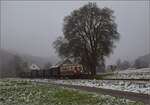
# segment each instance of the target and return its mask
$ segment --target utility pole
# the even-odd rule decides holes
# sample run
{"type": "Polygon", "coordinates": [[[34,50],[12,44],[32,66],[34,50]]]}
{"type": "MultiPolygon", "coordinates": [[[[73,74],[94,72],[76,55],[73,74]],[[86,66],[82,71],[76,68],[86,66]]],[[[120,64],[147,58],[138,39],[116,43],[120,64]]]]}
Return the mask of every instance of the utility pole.
{"type": "Polygon", "coordinates": [[[2,41],[1,32],[2,34],[1,29],[1,9],[2,11],[1,4],[1,0],[0,1],[0,78],[2,78],[2,74],[3,66],[3,58],[1,54],[1,47],[2,49],[1,44],[2,42],[1,39],[2,41]]]}
{"type": "Polygon", "coordinates": [[[1,45],[2,44],[1,37],[2,39],[1,34],[1,9],[2,11],[1,4],[1,0],[0,0],[0,50],[2,46],[1,45]]]}

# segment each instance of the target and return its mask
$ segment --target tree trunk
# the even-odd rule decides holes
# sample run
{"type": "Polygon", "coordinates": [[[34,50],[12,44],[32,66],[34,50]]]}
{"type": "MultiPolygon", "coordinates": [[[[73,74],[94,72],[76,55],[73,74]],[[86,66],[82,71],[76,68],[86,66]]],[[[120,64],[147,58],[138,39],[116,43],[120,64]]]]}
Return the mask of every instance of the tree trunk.
{"type": "Polygon", "coordinates": [[[90,67],[91,75],[91,76],[95,76],[96,74],[96,65],[92,64],[91,65],[91,69],[90,67]]]}

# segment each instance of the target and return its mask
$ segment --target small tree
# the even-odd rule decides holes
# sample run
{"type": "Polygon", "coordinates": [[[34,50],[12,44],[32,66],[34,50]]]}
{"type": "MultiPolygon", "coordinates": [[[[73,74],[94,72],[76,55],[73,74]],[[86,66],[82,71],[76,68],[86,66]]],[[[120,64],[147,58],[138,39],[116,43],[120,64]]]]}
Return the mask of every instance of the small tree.
{"type": "Polygon", "coordinates": [[[121,65],[121,69],[123,69],[124,70],[129,68],[130,66],[130,65],[129,61],[125,61],[127,60],[123,61],[121,65]]]}
{"type": "Polygon", "coordinates": [[[148,62],[144,61],[145,60],[136,59],[135,62],[134,67],[138,69],[141,68],[147,68],[149,66],[148,62]]]}
{"type": "Polygon", "coordinates": [[[121,63],[122,63],[120,59],[118,59],[116,63],[117,67],[117,69],[119,69],[120,71],[121,67],[121,63]]]}
{"type": "Polygon", "coordinates": [[[47,69],[51,67],[53,65],[49,62],[44,65],[44,69],[47,69]]]}
{"type": "Polygon", "coordinates": [[[19,77],[21,72],[22,72],[23,68],[22,67],[23,62],[21,58],[19,58],[21,57],[16,55],[14,58],[14,62],[15,72],[16,76],[19,77]]]}
{"type": "Polygon", "coordinates": [[[27,61],[23,61],[25,62],[21,62],[23,63],[22,66],[23,71],[27,71],[25,70],[29,69],[29,66],[27,61]]]}

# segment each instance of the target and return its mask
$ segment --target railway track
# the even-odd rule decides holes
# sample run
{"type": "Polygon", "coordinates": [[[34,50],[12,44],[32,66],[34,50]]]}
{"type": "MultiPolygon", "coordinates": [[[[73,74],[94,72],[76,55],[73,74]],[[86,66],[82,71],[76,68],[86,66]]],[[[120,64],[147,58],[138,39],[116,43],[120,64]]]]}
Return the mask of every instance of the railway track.
{"type": "Polygon", "coordinates": [[[56,84],[52,83],[54,85],[66,87],[71,88],[82,90],[90,92],[98,93],[100,94],[109,95],[122,98],[130,99],[130,100],[142,102],[147,105],[150,105],[150,95],[146,94],[137,93],[131,92],[121,91],[109,89],[100,88],[92,87],[83,86],[73,85],[60,84],[56,84]]]}
{"type": "Polygon", "coordinates": [[[150,81],[150,79],[120,79],[122,78],[118,79],[119,78],[115,79],[99,79],[102,80],[117,80],[130,81],[150,81]]]}

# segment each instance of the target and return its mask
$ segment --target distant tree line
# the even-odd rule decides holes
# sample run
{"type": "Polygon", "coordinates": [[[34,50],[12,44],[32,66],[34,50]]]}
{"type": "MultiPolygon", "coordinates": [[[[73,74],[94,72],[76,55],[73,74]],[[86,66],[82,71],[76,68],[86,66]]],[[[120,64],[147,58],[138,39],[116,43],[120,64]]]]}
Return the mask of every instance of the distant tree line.
{"type": "MultiPolygon", "coordinates": [[[[28,62],[30,61],[28,61],[23,59],[21,56],[17,55],[12,55],[10,60],[10,58],[9,56],[7,60],[5,56],[5,58],[0,57],[2,60],[0,60],[0,77],[20,77],[21,72],[25,72],[29,70],[29,66],[32,64],[28,62]]],[[[42,69],[47,69],[51,67],[51,63],[49,62],[45,64],[42,69]]]]}
{"type": "Polygon", "coordinates": [[[126,60],[122,61],[119,59],[117,60],[116,65],[116,69],[123,70],[125,70],[129,68],[136,68],[134,69],[146,68],[150,66],[150,62],[143,59],[142,60],[140,56],[139,58],[137,58],[134,62],[130,62],[126,60]]]}
{"type": "Polygon", "coordinates": [[[21,72],[26,71],[28,68],[28,62],[27,61],[23,61],[21,57],[16,55],[15,57],[14,55],[14,60],[13,64],[14,62],[15,73],[17,77],[19,77],[21,72]]]}
{"type": "Polygon", "coordinates": [[[20,56],[15,55],[11,55],[10,57],[10,54],[7,58],[6,56],[4,57],[1,56],[0,58],[3,60],[0,62],[1,66],[0,71],[0,77],[18,77],[23,70],[26,69],[28,64],[26,63],[28,62],[23,61],[20,56]]]}
{"type": "Polygon", "coordinates": [[[134,67],[138,69],[139,68],[146,68],[150,66],[150,63],[146,61],[139,58],[138,58],[135,60],[134,67]]]}
{"type": "Polygon", "coordinates": [[[116,67],[117,65],[117,69],[123,70],[127,69],[131,67],[131,63],[130,62],[126,60],[122,61],[119,59],[118,61],[117,59],[116,67]]]}

